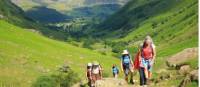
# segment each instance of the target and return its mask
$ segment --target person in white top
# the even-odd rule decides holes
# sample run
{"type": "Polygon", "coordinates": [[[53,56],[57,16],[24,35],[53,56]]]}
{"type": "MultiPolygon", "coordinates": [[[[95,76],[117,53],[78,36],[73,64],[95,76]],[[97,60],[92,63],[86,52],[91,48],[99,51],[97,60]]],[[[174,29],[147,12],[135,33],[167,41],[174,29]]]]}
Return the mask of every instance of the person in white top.
{"type": "Polygon", "coordinates": [[[95,83],[97,80],[101,80],[102,78],[102,68],[99,63],[95,61],[96,62],[93,62],[91,74],[92,78],[92,87],[96,86],[95,85],[95,83]]]}

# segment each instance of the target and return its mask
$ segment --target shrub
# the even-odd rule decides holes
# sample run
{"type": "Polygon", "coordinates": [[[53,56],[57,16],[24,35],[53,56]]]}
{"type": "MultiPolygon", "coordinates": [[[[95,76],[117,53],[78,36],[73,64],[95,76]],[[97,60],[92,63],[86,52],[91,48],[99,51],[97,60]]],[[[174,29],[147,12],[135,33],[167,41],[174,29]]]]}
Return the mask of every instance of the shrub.
{"type": "Polygon", "coordinates": [[[60,68],[57,73],[56,71],[55,73],[48,76],[42,76],[38,77],[38,78],[32,85],[32,87],[70,87],[74,84],[78,82],[80,79],[77,73],[75,73],[70,69],[68,69],[66,73],[66,71],[60,71],[60,68]]]}
{"type": "Polygon", "coordinates": [[[56,83],[55,79],[49,76],[41,76],[41,78],[40,76],[32,86],[33,87],[56,87],[56,83]]]}
{"type": "Polygon", "coordinates": [[[123,52],[121,51],[124,50],[126,47],[127,49],[127,43],[125,42],[116,42],[118,43],[113,43],[112,46],[112,52],[117,53],[123,52]]]}

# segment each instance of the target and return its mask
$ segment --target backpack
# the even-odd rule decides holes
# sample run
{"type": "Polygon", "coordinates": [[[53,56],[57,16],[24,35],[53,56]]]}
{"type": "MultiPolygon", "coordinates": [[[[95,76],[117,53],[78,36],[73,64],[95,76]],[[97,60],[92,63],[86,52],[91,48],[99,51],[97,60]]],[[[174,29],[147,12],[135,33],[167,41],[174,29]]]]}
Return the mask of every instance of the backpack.
{"type": "Polygon", "coordinates": [[[99,65],[97,66],[93,66],[92,69],[92,73],[95,74],[100,74],[100,71],[101,69],[99,65]]]}
{"type": "Polygon", "coordinates": [[[118,74],[119,72],[119,71],[117,67],[113,67],[112,69],[113,73],[118,74]]]}
{"type": "Polygon", "coordinates": [[[139,69],[140,65],[139,57],[140,55],[140,51],[135,55],[134,62],[134,69],[139,69]]]}
{"type": "Polygon", "coordinates": [[[129,64],[131,60],[129,55],[123,55],[122,58],[123,64],[129,64]]]}

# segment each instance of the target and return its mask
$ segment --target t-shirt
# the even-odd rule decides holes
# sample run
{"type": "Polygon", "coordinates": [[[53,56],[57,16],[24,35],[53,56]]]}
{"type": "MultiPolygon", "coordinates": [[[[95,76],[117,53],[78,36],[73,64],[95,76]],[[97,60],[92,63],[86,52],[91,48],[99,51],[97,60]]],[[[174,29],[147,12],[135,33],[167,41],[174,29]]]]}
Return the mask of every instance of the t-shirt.
{"type": "Polygon", "coordinates": [[[101,69],[100,66],[94,66],[92,70],[92,73],[95,74],[99,74],[101,69]]]}
{"type": "Polygon", "coordinates": [[[113,67],[112,69],[114,74],[115,72],[115,74],[118,73],[118,68],[117,67],[113,67]]]}

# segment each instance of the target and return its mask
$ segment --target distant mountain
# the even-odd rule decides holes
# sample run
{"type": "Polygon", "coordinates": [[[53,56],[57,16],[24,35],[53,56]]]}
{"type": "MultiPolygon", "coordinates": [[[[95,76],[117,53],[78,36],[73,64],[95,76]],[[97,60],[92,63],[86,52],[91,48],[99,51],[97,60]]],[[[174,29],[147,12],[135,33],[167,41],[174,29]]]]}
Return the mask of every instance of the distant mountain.
{"type": "Polygon", "coordinates": [[[70,11],[66,11],[65,14],[69,15],[74,18],[87,17],[92,17],[105,19],[112,14],[120,9],[122,7],[118,4],[102,4],[102,5],[86,6],[87,7],[74,8],[74,9],[70,11]]]}
{"type": "MultiPolygon", "coordinates": [[[[9,22],[10,23],[16,25],[14,26],[19,26],[23,28],[37,30],[35,31],[39,32],[44,35],[48,37],[55,38],[53,39],[65,40],[67,37],[69,35],[64,32],[59,31],[55,29],[52,29],[48,28],[36,20],[28,16],[27,13],[24,12],[21,8],[14,4],[9,0],[0,0],[0,16],[3,16],[3,18],[0,18],[1,19],[9,22]]],[[[56,17],[52,16],[50,20],[49,18],[48,19],[50,22],[54,17],[53,23],[54,21],[58,21],[58,19],[56,20],[54,19],[57,18],[64,20],[63,18],[66,18],[66,16],[59,13],[60,12],[55,13],[57,12],[53,9],[54,10],[48,9],[47,8],[46,12],[49,12],[54,15],[58,15],[56,17]],[[60,17],[57,17],[58,16],[60,17]]],[[[32,17],[35,17],[39,19],[42,21],[45,19],[42,17],[41,20],[38,16],[33,15],[32,17]],[[43,20],[42,19],[43,18],[43,20]]],[[[37,10],[35,11],[31,11],[36,13],[39,14],[39,11],[38,13],[37,10]]],[[[31,12],[27,12],[31,15],[33,14],[31,12]]],[[[46,17],[47,17],[50,17],[48,16],[42,15],[46,17]]],[[[45,11],[41,12],[40,13],[41,14],[45,11]]],[[[45,9],[44,7],[43,9],[45,9]]]]}
{"type": "Polygon", "coordinates": [[[100,19],[104,19],[108,16],[119,10],[123,5],[129,1],[130,0],[13,0],[11,1],[20,7],[24,10],[25,10],[27,16],[37,21],[44,22],[44,23],[51,22],[63,22],[64,20],[73,18],[90,17],[88,18],[96,17],[100,19]],[[41,7],[45,8],[47,9],[41,9],[41,7]],[[41,11],[45,11],[43,12],[41,14],[41,11]],[[32,14],[33,12],[33,16],[32,14]],[[54,12],[56,13],[53,13],[54,12]]]}
{"type": "Polygon", "coordinates": [[[116,4],[123,5],[129,1],[130,0],[12,0],[14,3],[18,5],[24,9],[26,9],[26,10],[30,8],[30,7],[39,6],[47,6],[47,7],[55,9],[61,11],[66,10],[64,11],[69,10],[70,10],[74,8],[78,8],[82,7],[95,5],[110,4],[116,4]]]}
{"type": "Polygon", "coordinates": [[[36,21],[44,23],[49,23],[49,22],[53,23],[56,22],[65,21],[67,19],[72,19],[70,17],[59,12],[54,9],[52,9],[44,7],[34,7],[34,8],[25,12],[26,15],[30,18],[35,20],[36,21]]]}

